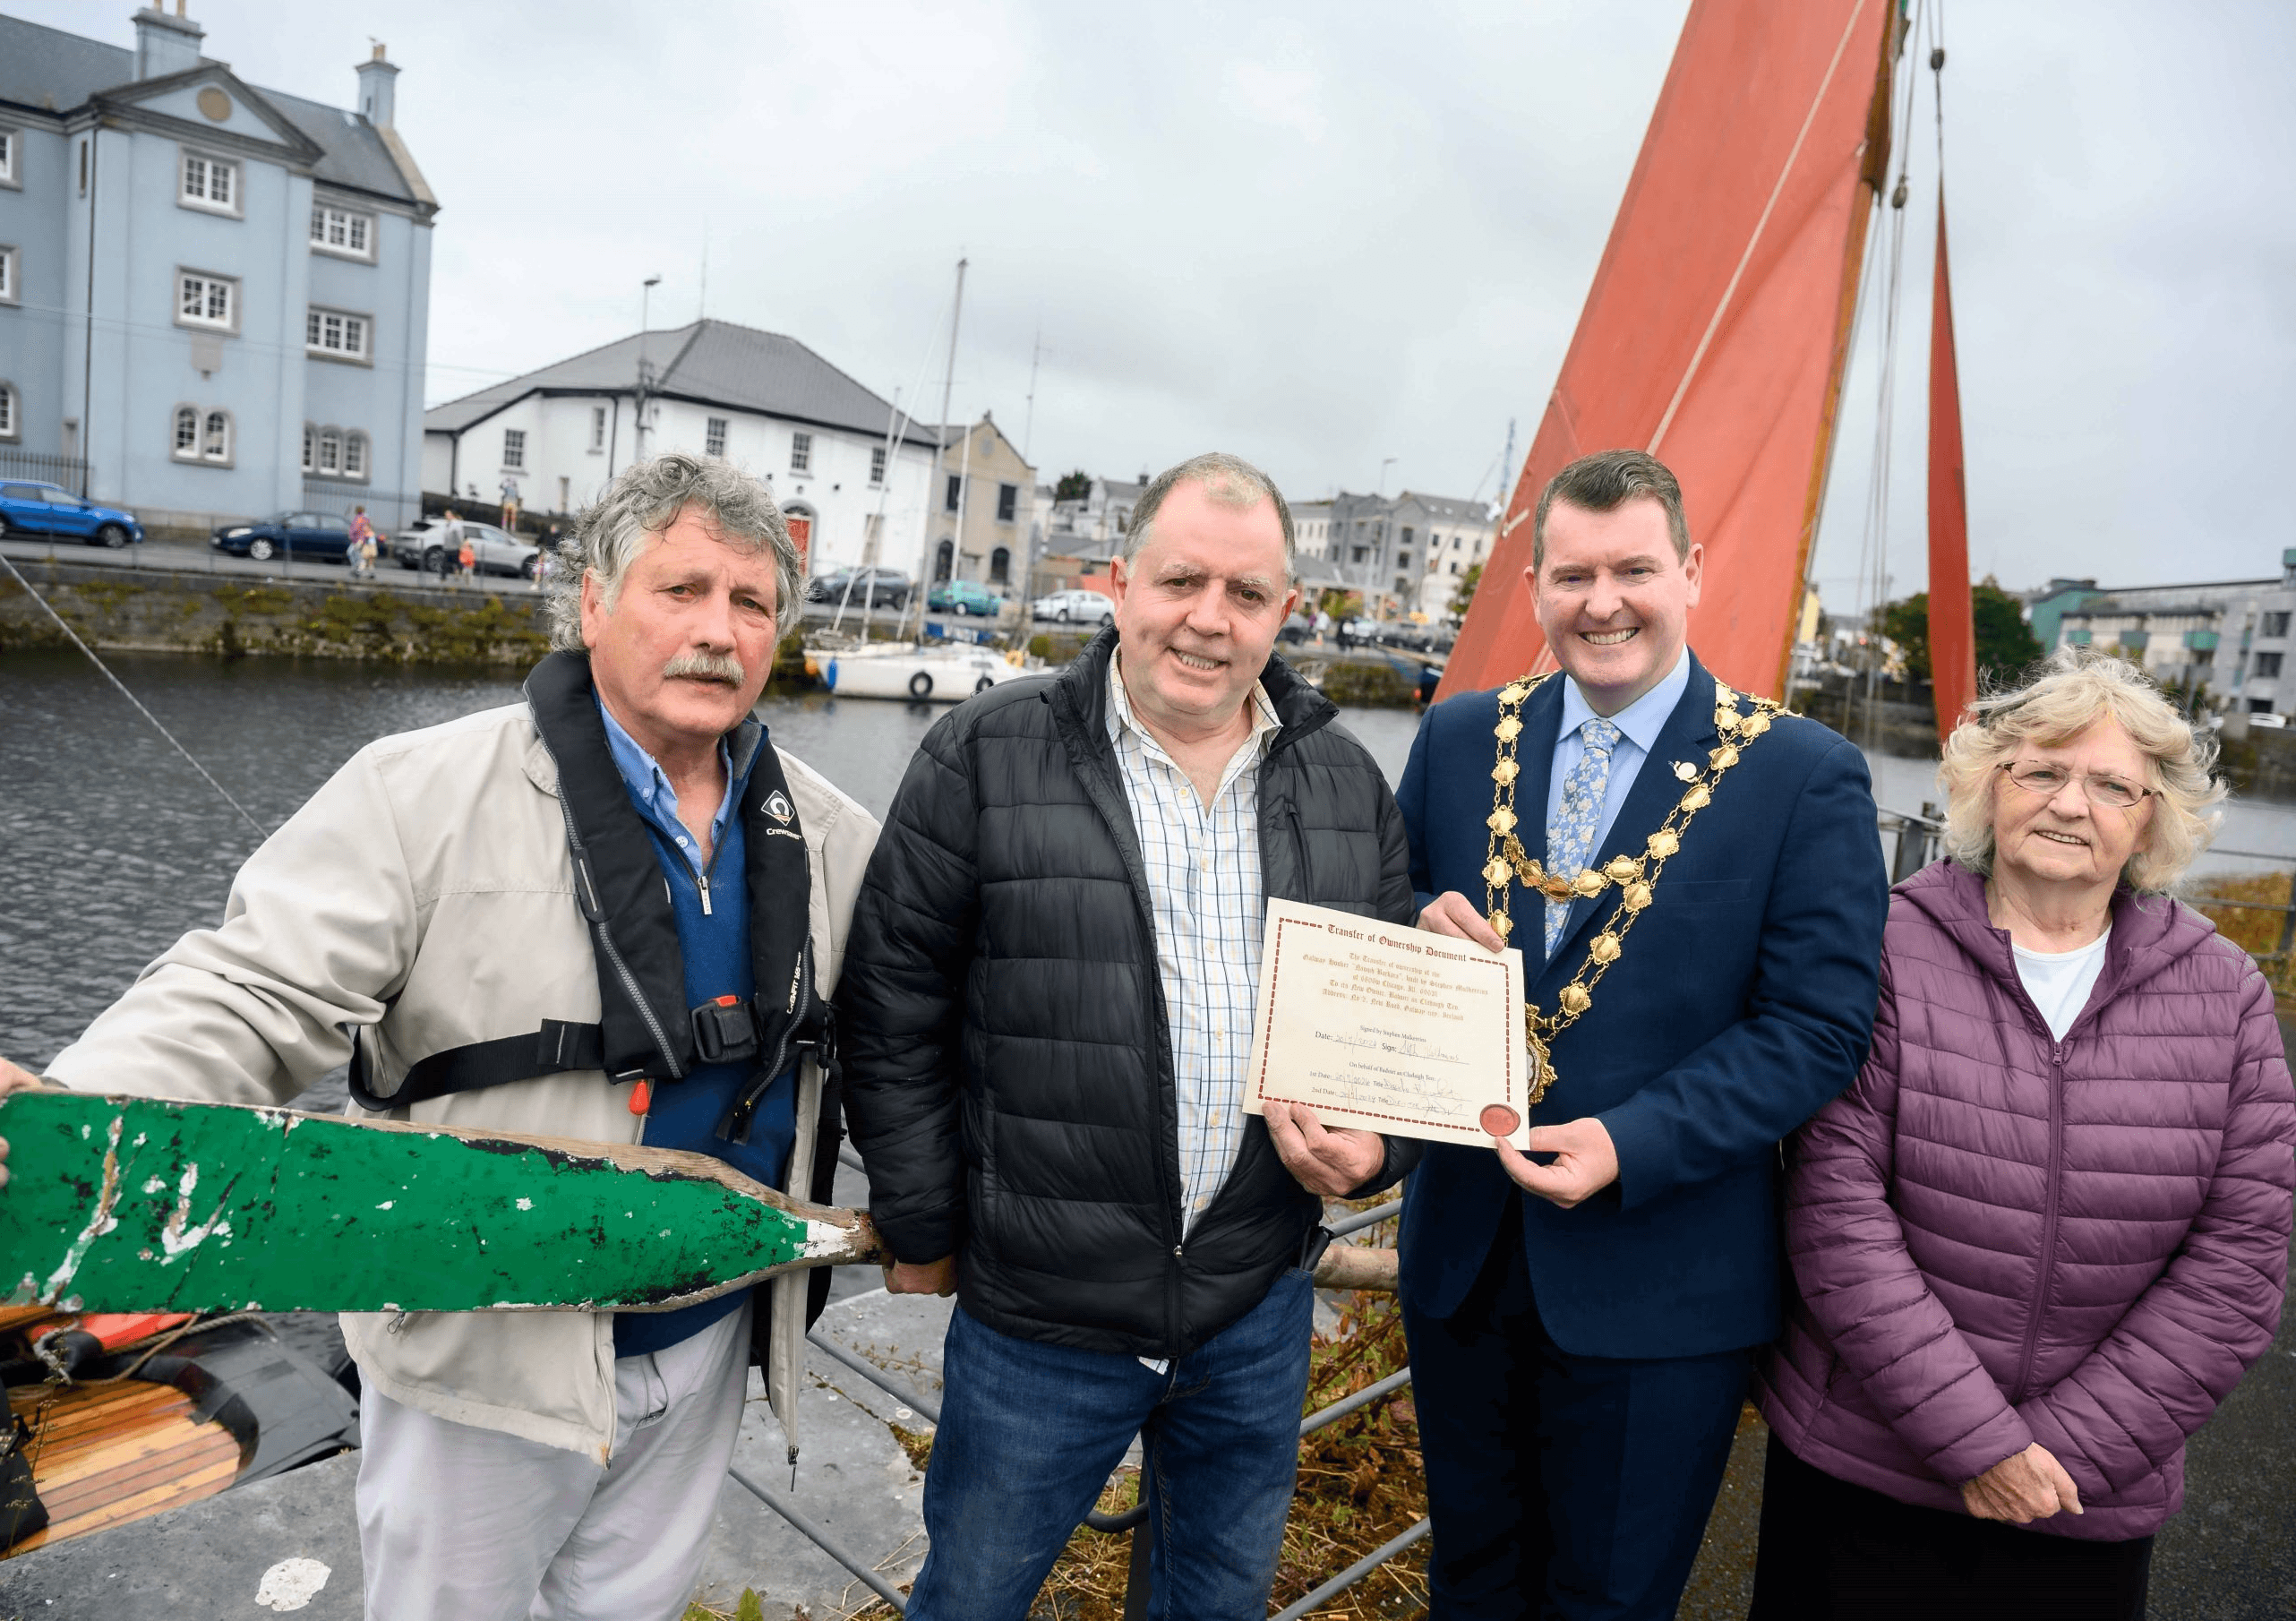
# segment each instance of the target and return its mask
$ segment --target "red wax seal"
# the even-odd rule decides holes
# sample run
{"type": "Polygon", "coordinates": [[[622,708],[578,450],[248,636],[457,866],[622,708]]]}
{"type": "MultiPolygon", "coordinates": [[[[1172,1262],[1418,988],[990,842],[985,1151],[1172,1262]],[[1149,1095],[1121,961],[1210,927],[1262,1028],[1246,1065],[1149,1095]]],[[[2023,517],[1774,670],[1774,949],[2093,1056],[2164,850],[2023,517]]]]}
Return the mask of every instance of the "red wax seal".
{"type": "Polygon", "coordinates": [[[1486,1133],[1495,1137],[1504,1137],[1515,1131],[1519,1125],[1521,1118],[1515,1110],[1503,1103],[1495,1103],[1486,1107],[1480,1113],[1479,1124],[1486,1133]]]}

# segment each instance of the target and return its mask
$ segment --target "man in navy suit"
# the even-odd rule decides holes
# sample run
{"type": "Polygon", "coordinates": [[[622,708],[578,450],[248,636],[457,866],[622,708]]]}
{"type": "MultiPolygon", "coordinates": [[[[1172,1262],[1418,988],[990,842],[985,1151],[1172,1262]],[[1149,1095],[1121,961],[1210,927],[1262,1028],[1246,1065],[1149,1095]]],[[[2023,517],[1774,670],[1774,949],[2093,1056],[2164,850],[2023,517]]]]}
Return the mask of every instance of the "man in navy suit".
{"type": "Polygon", "coordinates": [[[1535,1111],[1529,1154],[1431,1145],[1408,1191],[1401,1231],[1401,1289],[1434,1522],[1432,1617],[1664,1617],[1674,1616],[1727,1459],[1752,1352],[1781,1327],[1775,1145],[1855,1077],[1871,1038],[1887,891],[1867,768],[1855,748],[1827,728],[1721,689],[1685,646],[1705,561],[1688,536],[1676,479],[1647,453],[1618,450],[1584,458],[1556,475],[1538,501],[1529,588],[1559,675],[1458,697],[1429,711],[1400,790],[1423,927],[1500,948],[1495,913],[1524,955],[1529,999],[1550,1024],[1553,1086],[1535,1111]],[[1495,800],[1495,766],[1512,779],[1516,823],[1495,800]],[[1521,846],[1495,852],[1493,818],[1521,846]]]}

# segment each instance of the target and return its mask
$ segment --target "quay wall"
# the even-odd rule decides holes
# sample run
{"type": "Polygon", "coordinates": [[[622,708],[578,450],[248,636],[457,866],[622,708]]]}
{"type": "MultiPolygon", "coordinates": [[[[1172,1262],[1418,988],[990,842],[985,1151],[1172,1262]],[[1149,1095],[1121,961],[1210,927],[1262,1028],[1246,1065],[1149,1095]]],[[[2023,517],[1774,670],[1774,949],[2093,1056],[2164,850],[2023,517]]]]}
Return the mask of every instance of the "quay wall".
{"type": "MultiPolygon", "coordinates": [[[[18,558],[13,566],[81,639],[99,649],[197,652],[227,657],[272,656],[338,658],[404,665],[533,665],[548,650],[542,597],[521,582],[455,588],[351,580],[332,581],[72,563],[18,558]]],[[[0,570],[0,648],[69,645],[61,630],[13,578],[0,570]]]]}

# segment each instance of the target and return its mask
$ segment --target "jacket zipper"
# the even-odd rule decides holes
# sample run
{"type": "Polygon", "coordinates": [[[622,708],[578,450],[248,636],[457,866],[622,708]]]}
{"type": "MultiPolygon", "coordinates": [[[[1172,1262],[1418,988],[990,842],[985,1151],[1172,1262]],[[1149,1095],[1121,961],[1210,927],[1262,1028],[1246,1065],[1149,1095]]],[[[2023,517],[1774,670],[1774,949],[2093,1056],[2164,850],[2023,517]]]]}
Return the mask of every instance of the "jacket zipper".
{"type": "Polygon", "coordinates": [[[2030,1393],[2040,1329],[2053,1271],[2053,1251],[2060,1222],[2062,1177],[2065,1065],[2071,1037],[2095,1018],[2103,1005],[2095,991],[2107,991],[2107,1001],[2120,988],[2111,946],[2088,1001],[2067,1029],[2065,1040],[2056,1039],[2017,972],[2012,941],[2009,980],[2035,1029],[2050,1041],[2052,1059],[2049,1158],[2042,1246],[2030,1318],[2023,1341],[2016,1381],[2011,1389],[2010,1406],[2021,1405],[2030,1393]]]}
{"type": "Polygon", "coordinates": [[[2039,1334],[2053,1270],[2053,1254],[2060,1217],[2062,1168],[2063,1094],[2066,1043],[2052,1039],[2052,1070],[2050,1102],[2050,1138],[2047,1192],[2041,1248],[2033,1302],[2010,1402],[2012,1408],[2022,1403],[2029,1394],[2039,1334]]]}
{"type": "MultiPolygon", "coordinates": [[[[1114,762],[1103,750],[1104,740],[1092,738],[1072,695],[1058,685],[1048,690],[1047,700],[1068,743],[1083,739],[1082,757],[1101,774],[1098,783],[1080,770],[1079,776],[1123,854],[1125,849],[1120,827],[1109,809],[1111,789],[1116,806],[1127,805],[1121,781],[1110,783],[1114,762]]],[[[1174,1265],[1167,1270],[1167,1352],[1176,1356],[1180,1339],[1180,1275],[1184,1254],[1177,1198],[1159,1201],[1163,1236],[1169,1243],[1174,1265]]],[[[1135,831],[1132,859],[1127,861],[1127,880],[1134,891],[1136,919],[1145,932],[1146,962],[1152,967],[1157,960],[1152,902],[1146,889],[1135,831]]],[[[1169,1039],[1169,1010],[1164,1001],[1160,974],[1150,974],[1158,1020],[1159,1084],[1174,1065],[1169,1039]]],[[[1160,1172],[1177,1196],[1182,1192],[1176,1142],[1167,1143],[1161,1128],[1160,1090],[1159,1119],[1154,1133],[1160,1172]]],[[[1177,1076],[1172,1087],[1177,1110],[1177,1076]]]]}

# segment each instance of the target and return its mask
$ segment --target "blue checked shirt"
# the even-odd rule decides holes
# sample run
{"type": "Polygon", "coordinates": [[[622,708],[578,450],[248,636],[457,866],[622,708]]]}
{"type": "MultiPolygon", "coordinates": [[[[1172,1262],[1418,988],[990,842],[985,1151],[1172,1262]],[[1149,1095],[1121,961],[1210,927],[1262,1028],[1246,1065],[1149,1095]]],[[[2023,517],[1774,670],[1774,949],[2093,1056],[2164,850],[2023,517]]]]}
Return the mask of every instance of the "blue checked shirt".
{"type": "Polygon", "coordinates": [[[1264,689],[1255,682],[1250,697],[1253,733],[1229,761],[1208,806],[1186,775],[1135,716],[1113,658],[1109,675],[1108,728],[1139,839],[1149,883],[1159,973],[1167,1011],[1178,1099],[1178,1136],[1185,1233],[1222,1186],[1240,1147],[1244,1121],[1241,1102],[1255,1015],[1256,982],[1265,917],[1257,815],[1258,765],[1280,722],[1264,689]]]}

